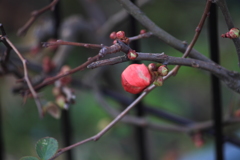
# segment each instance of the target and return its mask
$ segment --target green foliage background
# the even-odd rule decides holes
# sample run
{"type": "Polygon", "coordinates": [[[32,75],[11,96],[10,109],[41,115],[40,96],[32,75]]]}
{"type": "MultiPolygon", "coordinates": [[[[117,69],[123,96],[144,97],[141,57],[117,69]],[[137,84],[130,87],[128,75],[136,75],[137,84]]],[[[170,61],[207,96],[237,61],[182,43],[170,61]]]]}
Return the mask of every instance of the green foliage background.
{"type": "MultiPolygon", "coordinates": [[[[48,115],[43,119],[39,119],[35,103],[30,98],[24,106],[21,96],[11,94],[11,88],[16,85],[15,80],[11,75],[0,79],[0,93],[1,107],[3,119],[3,128],[4,144],[6,148],[7,160],[18,159],[23,156],[36,156],[34,147],[37,140],[43,137],[50,136],[56,138],[59,142],[59,146],[63,148],[61,133],[61,121],[53,118],[48,115]]],[[[142,102],[170,112],[199,122],[211,119],[211,102],[209,73],[194,68],[182,67],[177,76],[170,78],[163,86],[156,89],[147,96],[142,102]]],[[[205,1],[171,0],[165,0],[159,1],[155,0],[146,5],[142,9],[156,24],[179,39],[190,42],[195,32],[194,31],[200,19],[205,5],[205,1]]],[[[128,160],[137,159],[137,155],[134,130],[132,126],[127,124],[119,123],[98,141],[85,144],[74,149],[74,155],[78,159],[86,159],[97,160],[101,159],[128,160]]],[[[113,119],[102,109],[94,98],[93,91],[81,88],[76,90],[76,103],[70,108],[69,113],[71,116],[72,127],[74,134],[72,138],[73,143],[89,137],[97,133],[101,128],[113,119]]],[[[5,27],[9,38],[16,43],[27,43],[31,42],[31,31],[26,37],[22,38],[16,36],[16,30],[25,23],[32,11],[46,5],[49,1],[37,1],[25,0],[20,3],[15,0],[3,0],[0,4],[0,21],[5,27]],[[18,7],[14,9],[14,3],[18,3],[18,7]]],[[[184,134],[154,131],[155,130],[148,130],[149,149],[152,159],[167,159],[166,156],[176,153],[178,158],[195,150],[199,150],[194,145],[190,136],[184,134]]],[[[228,69],[239,71],[236,53],[234,46],[231,40],[220,38],[221,60],[221,64],[228,69]]],[[[168,46],[154,37],[140,41],[142,52],[148,52],[159,53],[164,52],[168,55],[181,57],[181,53],[168,46]]],[[[81,14],[86,18],[86,9],[81,6],[79,1],[61,1],[62,16],[65,18],[73,14],[81,14]]],[[[97,52],[90,50],[79,48],[75,48],[68,58],[67,62],[71,67],[75,67],[97,52]]],[[[231,107],[239,108],[239,95],[227,88],[223,83],[223,100],[224,112],[226,115],[231,107]]],[[[105,75],[115,81],[110,83],[116,84],[113,88],[130,97],[133,96],[121,90],[120,79],[120,75],[122,71],[129,63],[127,62],[122,64],[109,67],[109,72],[105,75]]],[[[208,35],[205,24],[201,35],[194,48],[207,56],[209,55],[208,35]]],[[[104,9],[106,16],[109,17],[116,12],[120,8],[116,1],[102,0],[98,2],[104,9]]],[[[236,26],[240,26],[239,17],[239,9],[233,5],[234,1],[229,1],[229,8],[236,26]]],[[[219,35],[226,32],[227,28],[221,13],[219,11],[219,35]]],[[[52,86],[49,86],[41,92],[45,99],[52,100],[51,90],[52,86]]],[[[129,21],[127,20],[117,26],[114,30],[123,30],[128,31],[128,27],[129,21]]],[[[92,69],[84,72],[73,74],[75,79],[82,78],[92,69]]],[[[205,137],[206,142],[205,146],[212,144],[212,137],[205,137]]],[[[148,116],[147,118],[160,123],[167,123],[164,121],[148,116]]],[[[109,103],[114,107],[120,107],[117,103],[108,98],[109,103]]],[[[92,43],[87,40],[80,38],[82,42],[92,43]]],[[[238,130],[235,125],[231,130],[235,131],[238,130]]],[[[62,155],[58,160],[65,159],[62,155]]],[[[138,29],[142,29],[141,24],[138,29]]],[[[150,62],[143,62],[147,64],[150,62]]]]}

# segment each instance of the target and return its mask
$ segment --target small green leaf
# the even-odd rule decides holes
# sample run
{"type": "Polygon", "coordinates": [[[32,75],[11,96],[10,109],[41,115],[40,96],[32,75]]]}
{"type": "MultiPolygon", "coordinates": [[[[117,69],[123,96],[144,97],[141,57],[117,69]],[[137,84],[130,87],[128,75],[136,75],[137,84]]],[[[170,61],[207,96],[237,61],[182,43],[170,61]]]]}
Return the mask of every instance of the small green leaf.
{"type": "Polygon", "coordinates": [[[36,147],[36,151],[39,157],[43,160],[47,160],[54,156],[58,148],[58,143],[56,139],[50,137],[46,137],[41,139],[37,142],[36,147]]]}
{"type": "Polygon", "coordinates": [[[24,157],[23,157],[19,160],[40,160],[38,158],[30,156],[26,156],[24,157]]]}

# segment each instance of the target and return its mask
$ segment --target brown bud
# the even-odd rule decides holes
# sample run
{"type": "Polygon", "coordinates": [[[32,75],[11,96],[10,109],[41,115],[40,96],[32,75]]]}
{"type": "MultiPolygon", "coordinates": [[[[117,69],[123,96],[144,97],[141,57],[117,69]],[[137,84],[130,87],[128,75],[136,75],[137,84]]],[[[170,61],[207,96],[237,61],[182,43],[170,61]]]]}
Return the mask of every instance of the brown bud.
{"type": "MultiPolygon", "coordinates": [[[[72,80],[72,79],[71,75],[70,75],[60,78],[60,81],[62,85],[66,85],[70,83],[72,80]]],[[[61,68],[60,73],[61,74],[65,74],[65,73],[70,71],[72,69],[67,65],[65,65],[61,68]]]]}
{"type": "Polygon", "coordinates": [[[154,63],[150,63],[148,66],[149,71],[157,71],[157,69],[158,69],[156,64],[154,63]]]}
{"type": "Polygon", "coordinates": [[[51,57],[47,56],[43,58],[43,60],[42,64],[43,70],[45,73],[49,73],[50,72],[55,68],[55,64],[53,62],[50,58],[51,57]]]}
{"type": "Polygon", "coordinates": [[[125,37],[121,39],[123,43],[128,44],[129,44],[130,41],[129,38],[125,37]]]}

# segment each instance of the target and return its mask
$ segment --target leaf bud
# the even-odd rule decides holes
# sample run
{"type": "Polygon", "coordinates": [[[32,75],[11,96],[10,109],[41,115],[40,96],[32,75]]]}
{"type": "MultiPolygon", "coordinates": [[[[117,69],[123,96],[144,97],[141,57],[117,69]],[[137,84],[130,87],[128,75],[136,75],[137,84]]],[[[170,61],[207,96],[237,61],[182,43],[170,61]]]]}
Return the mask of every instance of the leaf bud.
{"type": "Polygon", "coordinates": [[[132,60],[136,59],[138,55],[135,50],[132,50],[130,49],[127,55],[128,57],[128,59],[132,60]]]}
{"type": "Polygon", "coordinates": [[[163,77],[162,76],[158,76],[153,83],[154,85],[158,86],[162,86],[163,84],[163,77]]]}
{"type": "Polygon", "coordinates": [[[158,67],[158,72],[160,76],[166,76],[168,73],[168,69],[165,65],[161,65],[163,66],[158,67]]]}
{"type": "Polygon", "coordinates": [[[233,28],[229,30],[230,31],[226,33],[221,35],[221,37],[226,38],[235,39],[233,38],[238,38],[239,36],[239,29],[237,28],[233,28]]]}

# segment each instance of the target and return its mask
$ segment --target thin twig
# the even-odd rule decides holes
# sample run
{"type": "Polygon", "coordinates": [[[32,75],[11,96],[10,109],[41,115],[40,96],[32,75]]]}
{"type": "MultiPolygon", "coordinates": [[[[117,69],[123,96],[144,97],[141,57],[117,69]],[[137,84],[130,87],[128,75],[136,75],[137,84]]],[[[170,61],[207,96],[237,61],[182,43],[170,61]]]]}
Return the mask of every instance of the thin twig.
{"type": "Polygon", "coordinates": [[[55,5],[57,4],[59,0],[53,0],[50,4],[39,10],[33,11],[31,14],[31,18],[27,21],[25,25],[19,29],[17,35],[21,36],[22,35],[26,34],[26,33],[30,27],[34,22],[37,18],[39,16],[48,10],[54,10],[55,5]]]}
{"type": "MultiPolygon", "coordinates": [[[[187,58],[190,53],[198,38],[200,34],[205,21],[209,13],[211,4],[212,4],[211,0],[208,0],[206,3],[206,4],[203,14],[199,23],[196,29],[195,30],[195,34],[191,42],[188,46],[182,57],[183,58],[187,58]]],[[[174,67],[165,78],[166,79],[172,75],[176,75],[181,66],[179,65],[178,65],[174,67]]]]}
{"type": "MultiPolygon", "coordinates": [[[[136,99],[122,112],[110,123],[102,130],[100,132],[93,136],[89,138],[83,140],[72,145],[58,150],[58,152],[49,160],[53,160],[65,152],[78,146],[91,141],[96,141],[99,139],[110,129],[118,122],[135,106],[139,103],[139,101],[147,95],[148,91],[146,90],[136,99]]],[[[151,123],[146,123],[148,122],[139,118],[140,122],[135,121],[131,120],[131,121],[125,119],[124,121],[129,123],[137,125],[141,125],[151,127],[155,129],[157,129],[169,131],[174,131],[188,133],[192,132],[198,130],[196,131],[207,129],[211,127],[212,127],[213,124],[212,121],[202,122],[204,123],[199,123],[186,127],[181,127],[170,125],[162,125],[151,123]]],[[[222,124],[232,124],[236,122],[238,122],[240,121],[237,117],[237,119],[228,119],[222,124]]],[[[149,89],[151,90],[154,86],[150,86],[149,89]]]]}
{"type": "Polygon", "coordinates": [[[75,42],[71,42],[60,40],[55,41],[57,42],[43,42],[42,45],[44,47],[46,47],[58,45],[68,45],[77,46],[93,49],[100,49],[104,46],[103,45],[95,44],[81,43],[75,42]]]}
{"type": "MultiPolygon", "coordinates": [[[[218,6],[222,12],[222,13],[224,17],[229,30],[232,28],[234,28],[234,24],[233,22],[229,11],[225,0],[215,0],[215,2],[218,6]]],[[[234,38],[236,39],[232,39],[234,43],[237,53],[238,57],[238,64],[240,67],[240,39],[238,38],[234,38]]]]}
{"type": "MultiPolygon", "coordinates": [[[[155,53],[145,53],[137,52],[138,56],[135,60],[143,60],[152,61],[160,63],[166,63],[169,65],[178,65],[189,66],[194,68],[198,68],[204,70],[205,70],[215,75],[224,82],[227,86],[233,90],[238,93],[240,93],[240,75],[238,72],[230,71],[223,67],[217,64],[213,63],[206,62],[199,60],[188,58],[173,57],[162,53],[163,54],[155,53]]],[[[99,67],[101,66],[108,65],[112,65],[128,61],[130,60],[124,56],[118,56],[120,57],[116,57],[99,61],[95,62],[87,67],[90,68],[99,67]]],[[[166,75],[163,79],[165,80],[166,75]]]]}
{"type": "Polygon", "coordinates": [[[91,57],[86,61],[86,62],[79,66],[69,71],[62,74],[56,75],[56,76],[45,79],[43,82],[34,87],[35,90],[38,90],[42,88],[47,85],[51,84],[55,81],[61,78],[74,73],[85,69],[87,66],[88,65],[97,60],[102,56],[99,55],[95,55],[97,56],[91,57]]]}
{"type": "MultiPolygon", "coordinates": [[[[104,56],[104,55],[118,52],[122,50],[122,47],[117,43],[112,45],[108,47],[103,45],[92,44],[88,44],[72,42],[61,41],[57,41],[52,43],[46,42],[44,44],[46,47],[52,45],[67,45],[65,44],[72,45],[76,45],[91,48],[95,48],[93,49],[99,48],[97,49],[101,48],[101,49],[98,54],[99,55],[93,56],[95,57],[90,57],[86,62],[79,66],[69,71],[64,73],[65,74],[60,74],[50,78],[45,79],[42,83],[34,87],[35,90],[38,90],[47,85],[52,83],[58,79],[62,78],[63,77],[74,73],[78,71],[84,70],[90,64],[98,60],[104,56]]],[[[124,51],[124,48],[123,49],[124,51]]]]}
{"type": "MultiPolygon", "coordinates": [[[[135,5],[130,1],[128,0],[116,0],[136,19],[137,19],[139,23],[140,23],[150,31],[156,36],[164,42],[170,46],[171,46],[177,50],[178,50],[181,52],[185,52],[187,47],[186,44],[179,40],[174,37],[159,27],[151,20],[135,5]]],[[[193,49],[192,49],[189,55],[190,57],[208,62],[211,62],[211,60],[203,55],[197,51],[193,49]]]]}
{"type": "MultiPolygon", "coordinates": [[[[118,24],[119,24],[126,19],[129,14],[126,12],[127,11],[123,9],[118,12],[114,14],[110,17],[108,19],[97,31],[97,32],[99,35],[100,36],[104,36],[108,34],[112,29],[113,28],[118,24]]],[[[139,2],[138,5],[140,7],[145,5],[149,2],[151,1],[149,0],[140,0],[142,1],[137,1],[139,2]]]]}
{"type": "MultiPolygon", "coordinates": [[[[0,40],[1,41],[3,42],[7,49],[6,50],[4,53],[4,57],[3,60],[4,62],[8,62],[10,56],[10,52],[12,48],[10,46],[4,39],[2,40],[0,40]]],[[[0,22],[0,29],[2,33],[2,36],[6,36],[6,33],[4,28],[2,24],[0,22]]],[[[7,69],[6,68],[5,63],[2,63],[3,68],[7,69]]]]}
{"type": "Polygon", "coordinates": [[[93,136],[89,138],[74,144],[65,148],[58,150],[57,154],[50,159],[51,160],[55,159],[56,158],[63,153],[75,147],[90,141],[97,141],[99,139],[110,129],[119,121],[136,105],[142,98],[146,96],[147,92],[144,92],[131,104],[122,112],[110,123],[102,130],[100,132],[93,136]]]}
{"type": "Polygon", "coordinates": [[[42,106],[38,96],[33,87],[29,79],[28,75],[27,64],[26,66],[27,61],[21,54],[9,39],[5,36],[1,37],[6,40],[6,41],[11,47],[15,52],[22,62],[24,73],[24,79],[26,82],[30,91],[33,96],[38,109],[39,115],[42,118],[43,117],[42,106]]]}
{"type": "Polygon", "coordinates": [[[140,34],[136,36],[133,37],[129,37],[129,41],[132,42],[130,41],[138,40],[143,38],[147,38],[153,35],[153,33],[151,32],[145,32],[147,33],[140,34]]]}

